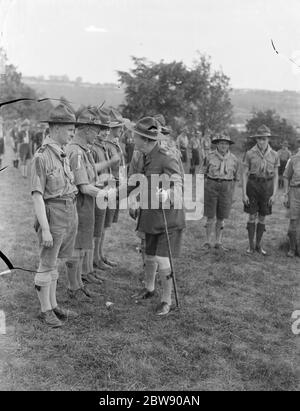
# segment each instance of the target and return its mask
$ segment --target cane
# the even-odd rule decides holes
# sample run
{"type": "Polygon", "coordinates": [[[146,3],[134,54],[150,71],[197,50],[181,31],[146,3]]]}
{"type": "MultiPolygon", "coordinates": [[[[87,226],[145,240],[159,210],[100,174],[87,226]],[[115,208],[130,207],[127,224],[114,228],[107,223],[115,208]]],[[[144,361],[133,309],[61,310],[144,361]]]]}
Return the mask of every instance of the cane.
{"type": "Polygon", "coordinates": [[[177,289],[176,278],[174,268],[173,259],[170,244],[170,240],[169,238],[168,227],[165,212],[164,208],[162,208],[163,217],[164,221],[165,232],[166,234],[168,247],[168,251],[171,269],[171,273],[170,275],[172,279],[174,289],[176,304],[177,308],[180,308],[179,302],[177,289]]]}

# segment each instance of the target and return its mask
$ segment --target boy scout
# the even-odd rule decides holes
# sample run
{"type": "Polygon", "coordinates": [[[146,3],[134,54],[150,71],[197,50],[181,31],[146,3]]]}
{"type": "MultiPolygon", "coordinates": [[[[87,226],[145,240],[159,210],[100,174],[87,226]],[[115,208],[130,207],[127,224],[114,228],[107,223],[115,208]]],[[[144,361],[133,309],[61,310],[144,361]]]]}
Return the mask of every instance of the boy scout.
{"type": "MultiPolygon", "coordinates": [[[[172,176],[172,183],[169,189],[165,190],[159,195],[161,202],[165,202],[170,198],[173,205],[175,197],[178,195],[182,198],[182,192],[183,180],[180,171],[179,163],[176,158],[158,144],[160,125],[153,117],[145,117],[137,122],[133,128],[135,144],[136,149],[145,155],[143,173],[147,180],[147,193],[149,202],[146,204],[141,204],[141,208],[137,228],[138,231],[145,233],[145,287],[133,297],[137,299],[144,299],[152,297],[154,294],[156,272],[158,271],[162,280],[163,290],[160,304],[156,309],[156,315],[166,315],[170,311],[171,303],[172,281],[170,277],[171,272],[166,234],[161,206],[158,209],[152,206],[151,199],[160,187],[159,183],[153,179],[153,175],[159,175],[172,176]]],[[[176,257],[179,253],[182,236],[182,232],[185,227],[185,218],[183,208],[176,208],[172,205],[170,208],[165,210],[171,246],[172,255],[176,257]]],[[[143,190],[140,195],[143,199],[143,190]]]]}
{"type": "MultiPolygon", "coordinates": [[[[111,159],[109,157],[106,146],[106,141],[110,132],[110,118],[104,111],[100,110],[98,113],[100,130],[94,144],[91,148],[92,153],[95,163],[99,163],[98,170],[99,177],[96,186],[103,188],[107,184],[107,180],[112,174],[111,167],[119,163],[120,157],[116,152],[111,159]]],[[[94,268],[105,269],[111,267],[104,262],[109,260],[104,256],[104,248],[105,230],[111,226],[110,210],[108,208],[103,209],[95,208],[94,244],[93,262],[94,268]]],[[[95,272],[96,279],[101,277],[95,272]]]]}
{"type": "Polygon", "coordinates": [[[70,162],[71,168],[74,174],[74,181],[79,190],[77,201],[78,223],[78,232],[76,237],[75,248],[73,256],[67,263],[67,270],[69,282],[68,294],[70,298],[80,300],[85,297],[91,298],[93,296],[83,283],[82,273],[83,271],[83,262],[86,262],[85,271],[87,281],[91,282],[100,283],[93,275],[93,261],[92,257],[93,251],[93,243],[95,216],[95,200],[100,190],[95,186],[97,179],[97,168],[90,149],[88,145],[93,145],[99,131],[99,122],[97,114],[90,108],[84,108],[79,110],[77,116],[75,136],[66,149],[70,162]]]}
{"type": "Polygon", "coordinates": [[[77,189],[74,183],[74,177],[70,169],[67,157],[64,151],[63,147],[73,135],[74,131],[75,116],[71,109],[60,103],[51,113],[48,121],[50,135],[45,140],[41,148],[35,153],[31,167],[31,190],[37,222],[36,227],[40,245],[40,261],[37,273],[35,277],[35,286],[41,306],[40,319],[50,327],[62,327],[61,319],[78,315],[57,305],[56,290],[58,275],[57,266],[59,258],[69,258],[73,252],[77,228],[77,217],[75,197],[77,189]]]}
{"type": "Polygon", "coordinates": [[[288,141],[284,141],[282,144],[282,148],[278,151],[278,154],[280,162],[279,171],[278,169],[279,177],[279,188],[283,188],[284,187],[284,183],[283,174],[287,163],[291,156],[291,153],[289,149],[288,148],[288,141]]]}
{"type": "Polygon", "coordinates": [[[251,150],[247,151],[244,162],[243,177],[243,193],[244,211],[249,214],[249,220],[247,226],[249,242],[248,254],[253,254],[255,250],[265,256],[267,254],[261,245],[262,238],[265,231],[265,216],[272,214],[272,206],[276,197],[278,186],[278,176],[279,158],[277,153],[269,146],[269,138],[272,137],[270,129],[267,126],[263,125],[258,129],[256,134],[251,137],[256,139],[257,143],[251,150]],[[256,246],[254,246],[254,240],[256,230],[256,246]],[[258,222],[256,226],[256,219],[258,213],[258,222]]]}
{"type": "Polygon", "coordinates": [[[206,227],[206,242],[204,245],[205,248],[211,248],[212,244],[212,236],[214,229],[214,220],[216,216],[215,233],[216,239],[215,248],[226,250],[222,245],[222,234],[224,227],[224,220],[229,218],[235,185],[238,176],[239,166],[239,162],[235,155],[231,153],[229,149],[230,145],[234,144],[231,140],[229,136],[221,135],[219,137],[215,137],[212,142],[217,145],[216,150],[209,153],[205,160],[205,175],[206,177],[204,189],[204,214],[207,218],[206,227]]]}
{"type": "Polygon", "coordinates": [[[299,254],[300,249],[297,243],[297,227],[299,230],[300,210],[300,137],[297,140],[298,151],[288,162],[285,170],[283,175],[284,179],[284,185],[285,191],[284,200],[284,204],[289,210],[290,222],[288,231],[288,235],[290,244],[290,248],[287,255],[290,257],[295,257],[297,250],[299,254]]]}

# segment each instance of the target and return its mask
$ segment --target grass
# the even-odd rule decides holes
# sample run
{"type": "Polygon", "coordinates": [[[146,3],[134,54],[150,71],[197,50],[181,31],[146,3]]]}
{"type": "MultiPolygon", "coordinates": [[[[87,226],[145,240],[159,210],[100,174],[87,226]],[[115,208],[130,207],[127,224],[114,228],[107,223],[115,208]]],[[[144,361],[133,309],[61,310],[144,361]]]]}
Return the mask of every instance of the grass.
{"type": "MultiPolygon", "coordinates": [[[[206,252],[200,249],[204,239],[204,221],[188,222],[181,258],[176,260],[178,289],[182,307],[180,311],[174,311],[166,318],[156,318],[153,311],[160,296],[136,306],[130,297],[139,286],[138,275],[141,268],[140,258],[135,249],[139,242],[134,232],[134,224],[125,212],[121,212],[120,221],[108,234],[106,246],[109,256],[119,260],[119,267],[113,270],[101,288],[95,286],[100,296],[93,302],[71,307],[80,311],[80,318],[68,323],[60,330],[46,329],[36,318],[39,308],[33,285],[33,274],[19,272],[0,278],[0,309],[6,313],[7,333],[0,336],[0,390],[253,390],[297,390],[299,373],[299,340],[291,333],[291,313],[299,307],[299,259],[291,260],[286,257],[281,245],[284,241],[288,222],[279,201],[275,206],[273,215],[269,220],[264,246],[273,253],[266,259],[256,254],[252,259],[245,255],[247,245],[246,216],[242,213],[241,193],[238,187],[231,217],[225,229],[225,244],[233,250],[225,254],[217,251],[206,252]],[[105,306],[107,300],[115,303],[109,311],[105,306]]],[[[33,225],[33,215],[28,181],[21,178],[19,171],[11,167],[0,174],[0,248],[15,264],[36,269],[38,262],[38,247],[33,225]]],[[[65,306],[69,305],[66,295],[66,276],[62,269],[58,287],[58,300],[65,306]]],[[[0,270],[5,269],[1,261],[0,270]]]]}

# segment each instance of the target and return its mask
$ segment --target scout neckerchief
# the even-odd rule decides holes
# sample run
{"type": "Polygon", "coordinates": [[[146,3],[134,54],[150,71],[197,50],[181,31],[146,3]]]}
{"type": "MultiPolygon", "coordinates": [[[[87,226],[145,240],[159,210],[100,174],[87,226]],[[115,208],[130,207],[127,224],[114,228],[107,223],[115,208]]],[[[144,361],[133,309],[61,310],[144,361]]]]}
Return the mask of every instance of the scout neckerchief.
{"type": "Polygon", "coordinates": [[[65,152],[62,147],[61,147],[53,140],[49,137],[48,136],[45,140],[43,145],[48,147],[56,156],[59,159],[63,166],[64,171],[66,175],[72,184],[74,180],[72,172],[71,172],[67,156],[65,152]]]}
{"type": "Polygon", "coordinates": [[[230,152],[228,151],[224,156],[216,149],[215,153],[218,158],[220,161],[220,166],[219,171],[220,175],[227,175],[228,173],[228,161],[230,157],[230,152]]]}
{"type": "Polygon", "coordinates": [[[271,148],[269,144],[268,145],[264,153],[260,150],[257,144],[256,143],[255,149],[257,153],[260,157],[261,158],[260,169],[259,171],[263,174],[266,172],[267,167],[267,163],[268,161],[266,157],[271,152],[271,148]]]}

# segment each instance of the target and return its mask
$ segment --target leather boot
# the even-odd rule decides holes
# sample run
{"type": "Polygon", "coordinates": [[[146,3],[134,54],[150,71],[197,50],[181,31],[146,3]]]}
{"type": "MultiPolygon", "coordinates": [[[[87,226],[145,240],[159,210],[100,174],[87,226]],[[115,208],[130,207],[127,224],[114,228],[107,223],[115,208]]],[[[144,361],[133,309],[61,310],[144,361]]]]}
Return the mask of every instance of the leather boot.
{"type": "Polygon", "coordinates": [[[288,232],[289,242],[289,247],[290,245],[289,252],[287,254],[288,257],[295,257],[296,254],[297,244],[296,232],[294,231],[290,231],[288,232]]]}

